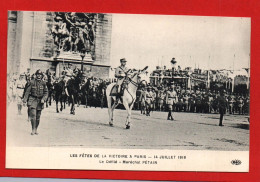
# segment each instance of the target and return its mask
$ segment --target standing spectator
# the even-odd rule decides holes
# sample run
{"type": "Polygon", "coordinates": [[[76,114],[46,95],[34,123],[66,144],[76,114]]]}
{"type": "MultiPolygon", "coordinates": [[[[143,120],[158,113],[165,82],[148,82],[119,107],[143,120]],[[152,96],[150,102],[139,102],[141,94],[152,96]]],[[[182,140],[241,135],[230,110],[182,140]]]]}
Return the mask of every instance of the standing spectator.
{"type": "Polygon", "coordinates": [[[22,105],[22,103],[23,95],[26,83],[25,78],[25,74],[21,73],[23,74],[20,74],[19,79],[16,84],[16,91],[17,97],[16,95],[17,103],[18,111],[18,115],[21,115],[22,105]]]}

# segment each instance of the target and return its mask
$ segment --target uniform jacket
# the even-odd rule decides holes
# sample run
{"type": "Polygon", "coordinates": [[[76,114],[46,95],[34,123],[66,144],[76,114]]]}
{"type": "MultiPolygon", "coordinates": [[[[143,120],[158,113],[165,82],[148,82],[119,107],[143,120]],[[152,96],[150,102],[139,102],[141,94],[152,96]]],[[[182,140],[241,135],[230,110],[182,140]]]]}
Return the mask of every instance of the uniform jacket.
{"type": "Polygon", "coordinates": [[[126,75],[125,74],[128,70],[128,68],[126,67],[122,67],[120,66],[116,68],[115,73],[115,77],[120,79],[121,78],[125,77],[126,75]]]}
{"type": "Polygon", "coordinates": [[[172,90],[174,91],[169,91],[171,90],[167,91],[166,96],[166,101],[167,103],[171,103],[173,99],[174,102],[178,101],[177,100],[177,95],[176,91],[172,90]]]}
{"type": "Polygon", "coordinates": [[[27,102],[27,106],[33,108],[37,109],[38,110],[42,110],[45,104],[41,103],[41,100],[47,101],[46,100],[48,96],[48,89],[45,82],[41,80],[39,80],[39,81],[35,79],[30,82],[25,92],[23,100],[25,102],[27,102]]]}
{"type": "Polygon", "coordinates": [[[224,96],[219,96],[217,99],[218,103],[218,107],[222,109],[226,109],[227,105],[227,102],[224,96]]]}

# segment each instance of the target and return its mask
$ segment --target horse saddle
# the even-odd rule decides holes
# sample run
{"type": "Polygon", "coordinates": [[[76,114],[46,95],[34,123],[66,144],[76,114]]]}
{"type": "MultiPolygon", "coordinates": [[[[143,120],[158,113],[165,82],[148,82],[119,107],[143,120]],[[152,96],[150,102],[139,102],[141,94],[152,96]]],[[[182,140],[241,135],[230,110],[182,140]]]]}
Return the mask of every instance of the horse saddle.
{"type": "Polygon", "coordinates": [[[110,96],[118,96],[118,89],[119,85],[115,84],[112,88],[110,94],[110,96]]]}

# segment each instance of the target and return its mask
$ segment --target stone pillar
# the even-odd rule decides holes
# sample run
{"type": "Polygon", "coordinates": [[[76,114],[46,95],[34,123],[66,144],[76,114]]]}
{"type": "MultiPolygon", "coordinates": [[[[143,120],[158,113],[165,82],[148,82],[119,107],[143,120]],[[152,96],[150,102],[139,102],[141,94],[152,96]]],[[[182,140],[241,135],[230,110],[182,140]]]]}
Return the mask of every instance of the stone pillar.
{"type": "Polygon", "coordinates": [[[52,59],[52,58],[54,54],[54,47],[53,38],[51,34],[51,29],[53,22],[53,13],[51,12],[43,12],[37,11],[32,13],[34,13],[34,24],[33,29],[34,31],[32,35],[33,39],[32,46],[33,44],[32,57],[32,58],[39,59],[37,58],[44,59],[52,59]]]}
{"type": "Polygon", "coordinates": [[[94,64],[109,65],[110,65],[110,55],[111,43],[112,25],[112,14],[98,14],[97,17],[96,33],[95,52],[95,60],[94,64]]]}
{"type": "Polygon", "coordinates": [[[32,28],[33,20],[33,13],[31,12],[25,12],[19,11],[17,12],[10,12],[9,14],[8,27],[8,73],[15,73],[17,72],[19,74],[23,72],[27,72],[27,68],[30,68],[30,61],[32,50],[32,36],[33,26],[32,28]],[[14,15],[14,14],[16,14],[16,20],[14,15]]]}
{"type": "Polygon", "coordinates": [[[22,18],[20,21],[22,22],[18,28],[19,30],[20,28],[21,35],[20,33],[21,38],[20,45],[20,56],[19,60],[20,64],[20,68],[19,73],[26,72],[28,67],[29,69],[30,67],[30,61],[32,53],[32,46],[33,36],[32,38],[33,32],[33,12],[25,11],[21,12],[18,13],[23,15],[22,16],[22,18]]]}
{"type": "Polygon", "coordinates": [[[7,53],[7,73],[12,74],[16,72],[18,72],[17,62],[16,57],[17,52],[16,51],[17,43],[16,45],[16,40],[17,16],[17,12],[15,11],[9,11],[8,14],[8,37],[7,42],[8,40],[7,53]]]}

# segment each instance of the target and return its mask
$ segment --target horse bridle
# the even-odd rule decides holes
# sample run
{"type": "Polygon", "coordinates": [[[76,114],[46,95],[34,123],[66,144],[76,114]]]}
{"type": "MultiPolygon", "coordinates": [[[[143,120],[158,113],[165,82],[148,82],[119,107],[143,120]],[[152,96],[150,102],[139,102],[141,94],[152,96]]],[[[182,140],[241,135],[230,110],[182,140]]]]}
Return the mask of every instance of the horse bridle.
{"type": "Polygon", "coordinates": [[[138,83],[132,80],[133,76],[134,77],[138,74],[136,73],[130,78],[129,76],[128,78],[130,83],[131,83],[136,87],[138,87],[138,83]]]}

